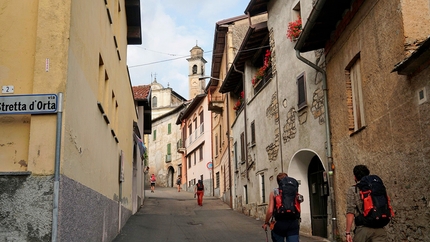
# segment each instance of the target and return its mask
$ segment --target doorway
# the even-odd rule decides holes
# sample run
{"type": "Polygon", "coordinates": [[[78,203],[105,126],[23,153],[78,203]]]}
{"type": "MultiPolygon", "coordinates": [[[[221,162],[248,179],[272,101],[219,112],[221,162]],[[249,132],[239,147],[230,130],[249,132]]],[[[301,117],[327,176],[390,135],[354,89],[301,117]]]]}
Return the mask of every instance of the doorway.
{"type": "Polygon", "coordinates": [[[308,182],[310,198],[311,217],[312,235],[327,238],[327,197],[329,192],[329,188],[328,184],[327,175],[320,160],[318,156],[314,156],[311,161],[308,168],[308,182]]]}
{"type": "Polygon", "coordinates": [[[172,166],[171,165],[168,169],[167,182],[167,187],[173,187],[174,183],[174,170],[172,166]]]}

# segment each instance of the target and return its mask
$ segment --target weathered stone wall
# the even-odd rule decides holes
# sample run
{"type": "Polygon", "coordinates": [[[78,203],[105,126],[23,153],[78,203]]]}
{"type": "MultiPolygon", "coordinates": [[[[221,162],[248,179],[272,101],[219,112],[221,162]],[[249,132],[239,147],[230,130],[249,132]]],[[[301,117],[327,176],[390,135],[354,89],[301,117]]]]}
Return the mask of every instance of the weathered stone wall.
{"type": "Polygon", "coordinates": [[[383,179],[392,200],[395,216],[391,224],[387,228],[389,241],[430,241],[430,189],[428,182],[430,171],[429,159],[430,155],[430,105],[428,101],[421,104],[418,103],[417,91],[421,88],[429,89],[430,70],[425,70],[413,78],[408,78],[391,72],[395,65],[405,57],[404,46],[403,22],[397,5],[391,0],[380,0],[378,1],[365,1],[341,37],[332,47],[327,56],[327,74],[333,150],[333,159],[335,166],[335,186],[338,222],[340,232],[345,230],[346,191],[354,182],[352,170],[355,165],[364,164],[368,166],[372,174],[377,174],[383,179]],[[365,128],[350,134],[348,127],[348,118],[345,69],[351,60],[360,52],[362,85],[364,106],[365,128]]]}
{"type": "MultiPolygon", "coordinates": [[[[52,232],[53,202],[53,176],[9,175],[0,175],[0,241],[51,241],[52,232]]],[[[114,239],[118,233],[118,228],[119,224],[118,217],[118,198],[115,200],[110,199],[93,190],[74,181],[62,175],[60,183],[59,210],[57,232],[59,241],[110,241],[114,239]]],[[[126,222],[131,215],[131,211],[122,206],[121,209],[121,226],[124,226],[126,222]]],[[[126,199],[124,202],[129,203],[126,199]]]]}
{"type": "Polygon", "coordinates": [[[52,210],[53,198],[53,176],[11,175],[0,175],[0,241],[51,241],[52,210]]]}

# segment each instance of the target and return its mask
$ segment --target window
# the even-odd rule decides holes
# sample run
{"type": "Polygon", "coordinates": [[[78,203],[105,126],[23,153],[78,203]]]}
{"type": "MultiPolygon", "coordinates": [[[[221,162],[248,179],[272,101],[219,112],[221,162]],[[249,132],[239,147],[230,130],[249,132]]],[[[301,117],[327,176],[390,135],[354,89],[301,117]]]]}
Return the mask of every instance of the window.
{"type": "Polygon", "coordinates": [[[241,161],[244,162],[245,160],[245,144],[244,133],[242,132],[240,137],[241,143],[241,161]]]}
{"type": "Polygon", "coordinates": [[[153,130],[153,140],[156,140],[156,130],[153,130]]]}
{"type": "Polygon", "coordinates": [[[203,159],[203,145],[199,147],[199,151],[200,157],[199,156],[201,162],[203,159]]]}
{"type": "Polygon", "coordinates": [[[195,74],[197,74],[197,65],[193,65],[192,69],[192,73],[195,74]]]}
{"type": "Polygon", "coordinates": [[[219,126],[220,137],[219,148],[221,152],[222,144],[222,136],[223,138],[222,131],[222,125],[219,126]]]}
{"type": "Polygon", "coordinates": [[[157,107],[157,98],[155,95],[152,99],[152,107],[157,107]]]}
{"type": "Polygon", "coordinates": [[[168,143],[167,146],[167,155],[171,155],[171,143],[168,143]]]}
{"type": "Polygon", "coordinates": [[[243,197],[244,195],[243,202],[246,204],[248,204],[248,196],[247,189],[247,185],[244,185],[244,192],[243,197]]]}
{"type": "Polygon", "coordinates": [[[252,80],[252,82],[254,89],[254,94],[257,94],[262,88],[262,87],[272,79],[272,67],[271,58],[272,54],[269,48],[268,48],[263,51],[262,51],[260,56],[255,64],[258,68],[252,80]]]}
{"type": "Polygon", "coordinates": [[[251,122],[251,144],[255,145],[256,141],[255,143],[255,120],[251,122]]]}
{"type": "Polygon", "coordinates": [[[194,165],[196,165],[197,156],[196,152],[193,152],[194,161],[194,165]]]}
{"type": "Polygon", "coordinates": [[[237,151],[237,142],[234,142],[234,156],[235,166],[235,170],[239,169],[238,168],[238,164],[237,151]]]}
{"type": "Polygon", "coordinates": [[[293,16],[295,16],[295,19],[300,18],[301,18],[301,15],[300,10],[301,12],[300,5],[300,0],[293,8],[293,16]]]}
{"type": "Polygon", "coordinates": [[[205,132],[204,131],[204,124],[203,126],[204,120],[203,111],[199,113],[199,116],[201,128],[201,133],[205,132]]]}
{"type": "Polygon", "coordinates": [[[299,110],[307,106],[306,101],[306,91],[305,80],[305,76],[303,72],[302,74],[297,77],[298,98],[298,108],[299,110]]]}
{"type": "Polygon", "coordinates": [[[189,155],[188,158],[188,168],[191,168],[191,155],[189,155]]]}
{"type": "Polygon", "coordinates": [[[218,156],[218,135],[215,135],[215,148],[214,146],[215,150],[215,156],[218,156]]]}
{"type": "Polygon", "coordinates": [[[171,134],[171,123],[169,123],[168,126],[168,134],[171,134]]]}
{"type": "Polygon", "coordinates": [[[192,124],[190,123],[188,127],[189,132],[189,136],[191,136],[192,132],[192,124]]]}
{"type": "Polygon", "coordinates": [[[216,174],[216,188],[219,188],[220,186],[220,174],[218,171],[216,174]]]}
{"type": "Polygon", "coordinates": [[[346,67],[347,81],[347,102],[349,117],[349,131],[352,133],[357,131],[364,127],[365,125],[364,109],[363,100],[362,84],[360,62],[360,54],[354,57],[350,64],[346,67]]]}
{"type": "Polygon", "coordinates": [[[264,174],[260,174],[260,181],[261,189],[260,187],[261,197],[261,202],[264,203],[266,202],[265,191],[265,183],[264,174]]]}

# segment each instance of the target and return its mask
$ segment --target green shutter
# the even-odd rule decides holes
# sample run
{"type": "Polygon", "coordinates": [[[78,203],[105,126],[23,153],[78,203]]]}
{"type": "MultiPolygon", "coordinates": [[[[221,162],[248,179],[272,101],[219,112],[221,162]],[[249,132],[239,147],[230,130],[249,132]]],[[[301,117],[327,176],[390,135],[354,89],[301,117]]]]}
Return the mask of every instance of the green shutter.
{"type": "Polygon", "coordinates": [[[156,140],[156,130],[154,130],[153,133],[153,140],[156,140]]]}
{"type": "Polygon", "coordinates": [[[171,144],[169,144],[171,143],[167,144],[167,154],[170,155],[171,153],[171,144]]]}
{"type": "Polygon", "coordinates": [[[168,126],[168,134],[171,134],[171,123],[169,123],[168,126]]]}

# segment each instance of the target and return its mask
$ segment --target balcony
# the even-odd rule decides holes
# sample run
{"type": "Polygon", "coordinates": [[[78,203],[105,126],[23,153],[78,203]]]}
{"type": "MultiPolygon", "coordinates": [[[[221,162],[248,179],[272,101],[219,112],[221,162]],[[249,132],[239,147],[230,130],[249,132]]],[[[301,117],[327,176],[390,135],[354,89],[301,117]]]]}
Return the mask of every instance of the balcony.
{"type": "Polygon", "coordinates": [[[185,147],[188,147],[190,145],[201,136],[203,135],[204,131],[204,123],[202,123],[197,129],[188,136],[185,142],[185,147]]]}
{"type": "Polygon", "coordinates": [[[168,163],[172,161],[172,158],[170,154],[168,155],[166,155],[165,163],[168,163]]]}
{"type": "Polygon", "coordinates": [[[209,103],[208,110],[215,113],[221,114],[223,110],[224,104],[223,97],[220,93],[219,95],[212,95],[210,101],[209,99],[209,103]]]}
{"type": "Polygon", "coordinates": [[[182,139],[181,139],[177,141],[177,152],[180,153],[185,153],[185,145],[182,139]]]}

